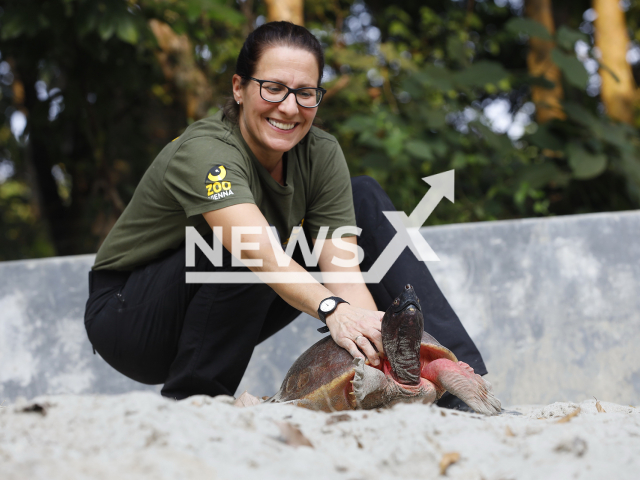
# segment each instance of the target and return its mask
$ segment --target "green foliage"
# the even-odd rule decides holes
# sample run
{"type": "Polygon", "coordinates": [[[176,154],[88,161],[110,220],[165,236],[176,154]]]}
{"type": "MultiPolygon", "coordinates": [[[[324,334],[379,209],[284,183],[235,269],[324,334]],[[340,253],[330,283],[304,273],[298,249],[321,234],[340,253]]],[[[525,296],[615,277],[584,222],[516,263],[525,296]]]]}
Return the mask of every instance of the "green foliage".
{"type": "MultiPolygon", "coordinates": [[[[542,24],[514,15],[487,2],[476,3],[473,12],[462,11],[456,2],[428,2],[407,8],[404,16],[398,15],[398,6],[380,9],[375,16],[384,38],[379,51],[396,51],[410,61],[411,68],[404,68],[373,52],[369,57],[377,59],[376,69],[385,81],[367,103],[349,103],[346,89],[334,98],[333,103],[342,110],[348,103],[350,116],[342,121],[340,110],[328,105],[322,106],[338,132],[353,173],[369,174],[381,182],[399,208],[409,213],[428,188],[419,177],[454,168],[456,172],[456,204],[440,205],[428,221],[435,223],[457,222],[636,208],[640,205],[638,174],[640,168],[637,131],[627,126],[614,123],[599,113],[597,99],[587,95],[588,74],[573,50],[577,41],[593,42],[588,36],[562,24],[552,36],[542,24]],[[567,119],[538,126],[533,118],[522,134],[510,138],[491,124],[485,109],[492,101],[501,100],[510,104],[510,116],[531,116],[530,89],[531,85],[554,86],[549,82],[530,77],[526,69],[527,38],[533,37],[556,42],[551,56],[563,74],[567,119]]],[[[354,77],[369,73],[370,67],[359,69],[358,65],[350,64],[354,77]]],[[[336,63],[335,70],[344,69],[344,64],[336,63]]]]}
{"type": "Polygon", "coordinates": [[[565,25],[561,25],[558,29],[555,39],[557,45],[566,51],[570,52],[574,50],[575,44],[578,41],[582,41],[588,44],[590,41],[589,36],[581,32],[574,30],[565,25]]]}
{"type": "Polygon", "coordinates": [[[551,58],[559,67],[568,83],[580,89],[584,89],[587,87],[588,79],[588,75],[582,63],[576,58],[575,54],[569,54],[562,52],[559,48],[554,48],[551,52],[551,58]]]}
{"type": "Polygon", "coordinates": [[[574,177],[578,179],[588,179],[596,177],[602,173],[606,169],[607,163],[607,156],[601,153],[593,153],[586,150],[582,144],[578,143],[570,143],[567,147],[566,151],[569,165],[573,171],[574,177]]]}
{"type": "Polygon", "coordinates": [[[505,29],[516,34],[522,34],[531,37],[536,37],[542,40],[552,40],[552,36],[545,26],[529,18],[515,17],[505,23],[505,29]]]}
{"type": "MultiPolygon", "coordinates": [[[[323,85],[331,92],[318,111],[325,129],[338,137],[353,175],[367,174],[379,180],[398,208],[410,212],[429,188],[420,178],[451,169],[456,169],[456,203],[442,202],[428,221],[435,224],[638,208],[640,204],[640,145],[637,128],[612,122],[600,112],[598,98],[587,94],[589,75],[575,53],[576,41],[585,42],[591,52],[593,38],[575,29],[582,21],[582,7],[556,4],[565,20],[552,36],[545,27],[489,0],[484,2],[409,0],[393,4],[372,0],[365,5],[346,0],[305,0],[306,24],[324,43],[327,64],[336,75],[323,85]],[[531,102],[531,86],[554,87],[550,82],[528,75],[526,57],[530,38],[556,42],[551,56],[562,72],[566,119],[538,125],[531,102]],[[488,112],[501,102],[509,110],[504,114],[521,122],[524,130],[507,135],[488,112]],[[368,22],[359,29],[349,30],[366,10],[381,33],[380,42],[367,41],[368,22]]],[[[0,260],[94,251],[132,195],[141,176],[160,149],[188,125],[181,89],[189,80],[165,77],[158,43],[148,23],[158,19],[190,40],[195,60],[212,86],[211,113],[222,106],[229,92],[237,53],[264,5],[226,0],[7,0],[0,11],[0,59],[5,73],[0,76],[0,110],[6,113],[0,125],[0,161],[11,161],[15,174],[0,184],[0,260]],[[16,139],[9,130],[11,116],[20,112],[28,119],[23,135],[16,139]]],[[[640,8],[633,1],[627,14],[632,33],[640,23],[640,8]]],[[[180,59],[168,56],[169,65],[178,65],[180,59]]]]}
{"type": "Polygon", "coordinates": [[[166,79],[158,59],[158,43],[148,24],[152,18],[170,24],[176,32],[183,32],[190,38],[199,67],[211,77],[211,85],[219,103],[228,92],[231,73],[244,34],[245,18],[232,0],[46,0],[15,0],[5,2],[0,13],[1,57],[9,71],[0,84],[0,111],[6,112],[2,125],[7,133],[12,114],[20,111],[27,117],[27,127],[17,141],[10,133],[0,137],[0,159],[12,162],[15,172],[11,181],[24,186],[20,194],[7,197],[2,205],[11,211],[30,209],[30,216],[5,213],[0,220],[0,232],[18,232],[2,244],[2,258],[93,252],[130,198],[141,176],[160,149],[182,131],[191,119],[186,118],[183,97],[176,83],[166,79]],[[34,236],[32,222],[37,224],[42,235],[34,236]],[[59,179],[51,176],[55,166],[59,179]],[[49,241],[48,249],[37,246],[49,241]]]}

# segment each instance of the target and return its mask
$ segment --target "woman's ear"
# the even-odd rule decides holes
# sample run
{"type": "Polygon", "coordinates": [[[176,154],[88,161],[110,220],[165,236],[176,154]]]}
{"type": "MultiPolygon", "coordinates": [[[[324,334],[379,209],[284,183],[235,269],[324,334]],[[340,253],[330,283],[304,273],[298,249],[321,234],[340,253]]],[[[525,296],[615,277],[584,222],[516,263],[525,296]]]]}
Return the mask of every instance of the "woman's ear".
{"type": "Polygon", "coordinates": [[[232,86],[234,99],[236,103],[243,104],[243,94],[242,77],[236,74],[234,74],[232,78],[232,86]]]}

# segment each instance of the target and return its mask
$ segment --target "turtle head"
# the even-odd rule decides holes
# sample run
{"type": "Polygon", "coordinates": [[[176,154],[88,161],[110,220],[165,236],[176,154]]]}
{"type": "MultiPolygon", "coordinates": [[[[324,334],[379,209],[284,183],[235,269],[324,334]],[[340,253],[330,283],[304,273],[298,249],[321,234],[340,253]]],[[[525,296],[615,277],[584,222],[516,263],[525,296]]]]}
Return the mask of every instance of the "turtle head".
{"type": "Polygon", "coordinates": [[[424,322],[419,301],[412,286],[406,285],[402,293],[392,302],[391,306],[387,309],[383,318],[381,332],[384,351],[389,361],[395,380],[399,383],[407,385],[416,385],[420,383],[420,372],[421,368],[420,357],[420,348],[423,332],[424,322]]]}

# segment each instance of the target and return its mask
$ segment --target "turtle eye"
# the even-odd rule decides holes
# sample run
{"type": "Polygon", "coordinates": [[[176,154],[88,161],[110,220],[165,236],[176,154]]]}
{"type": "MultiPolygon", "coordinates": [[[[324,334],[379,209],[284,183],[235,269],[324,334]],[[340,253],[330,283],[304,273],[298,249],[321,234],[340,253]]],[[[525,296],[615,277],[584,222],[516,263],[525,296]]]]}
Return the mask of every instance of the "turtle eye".
{"type": "Polygon", "coordinates": [[[393,303],[394,305],[398,305],[399,303],[398,299],[395,299],[393,303]]]}

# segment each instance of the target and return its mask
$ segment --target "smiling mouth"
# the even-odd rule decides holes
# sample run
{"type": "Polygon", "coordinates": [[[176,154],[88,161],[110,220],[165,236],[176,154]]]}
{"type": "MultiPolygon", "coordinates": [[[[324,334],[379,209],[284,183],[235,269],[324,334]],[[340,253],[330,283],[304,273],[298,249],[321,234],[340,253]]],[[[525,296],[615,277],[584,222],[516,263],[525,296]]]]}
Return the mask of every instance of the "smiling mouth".
{"type": "Polygon", "coordinates": [[[267,117],[267,121],[273,126],[281,130],[291,130],[298,124],[296,123],[283,123],[267,117]]]}

